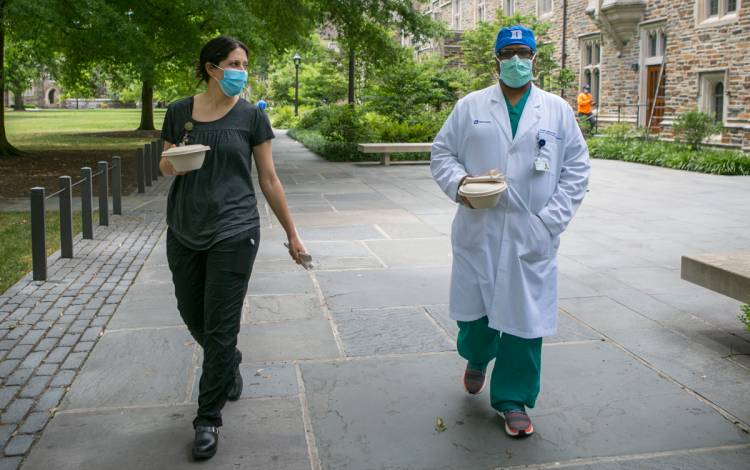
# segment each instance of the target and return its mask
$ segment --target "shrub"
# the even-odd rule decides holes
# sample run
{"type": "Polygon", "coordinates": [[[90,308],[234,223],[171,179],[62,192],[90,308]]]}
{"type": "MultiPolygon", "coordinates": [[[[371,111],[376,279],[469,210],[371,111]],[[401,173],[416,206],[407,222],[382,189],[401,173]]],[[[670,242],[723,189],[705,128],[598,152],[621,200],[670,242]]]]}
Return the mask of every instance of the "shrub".
{"type": "Polygon", "coordinates": [[[364,114],[360,107],[348,105],[333,105],[326,107],[327,111],[323,116],[318,126],[319,130],[329,142],[338,142],[355,143],[372,141],[376,137],[377,137],[373,129],[369,127],[363,118],[364,114]]]}
{"type": "Polygon", "coordinates": [[[611,139],[624,140],[635,138],[640,136],[642,132],[639,132],[637,127],[632,124],[624,122],[618,122],[607,125],[602,131],[603,135],[611,139]]]}
{"type": "Polygon", "coordinates": [[[447,109],[438,112],[424,113],[412,116],[408,121],[399,122],[386,116],[374,113],[367,113],[364,118],[368,125],[372,127],[378,136],[378,141],[387,142],[432,142],[442,126],[451,109],[447,109]]]}
{"type": "Polygon", "coordinates": [[[679,115],[673,126],[673,130],[676,140],[688,144],[692,150],[697,150],[704,141],[712,135],[721,132],[722,127],[711,115],[696,111],[689,111],[679,115]]]}
{"type": "Polygon", "coordinates": [[[740,151],[735,151],[719,149],[703,149],[699,152],[693,151],[689,147],[675,143],[659,141],[643,141],[635,139],[623,140],[608,138],[593,138],[588,141],[590,155],[596,158],[621,160],[684,170],[725,175],[750,175],[750,157],[740,151]]]}
{"type": "Polygon", "coordinates": [[[332,142],[326,139],[318,130],[292,129],[287,133],[290,137],[298,141],[315,153],[331,161],[376,161],[376,155],[363,154],[358,151],[356,143],[342,142],[332,142]]]}
{"type": "Polygon", "coordinates": [[[301,116],[297,126],[294,126],[300,129],[313,130],[318,129],[321,122],[328,113],[327,107],[323,106],[321,107],[317,107],[308,112],[305,113],[301,116]]]}
{"type": "Polygon", "coordinates": [[[288,129],[296,126],[300,119],[294,116],[294,107],[290,105],[285,105],[283,106],[275,107],[269,111],[269,116],[274,128],[288,129]]]}
{"type": "Polygon", "coordinates": [[[741,306],[741,312],[738,318],[745,326],[748,330],[749,332],[750,330],[750,305],[746,304],[741,306]]]}
{"type": "MultiPolygon", "coordinates": [[[[288,134],[328,160],[339,161],[376,161],[379,157],[374,154],[362,154],[357,149],[357,144],[365,142],[432,142],[450,111],[449,109],[438,112],[416,115],[406,122],[399,122],[389,117],[373,112],[363,112],[361,108],[351,107],[347,105],[334,105],[317,108],[303,115],[296,129],[288,134]]],[[[429,153],[403,153],[390,156],[395,160],[420,160],[429,159],[429,153]]]]}

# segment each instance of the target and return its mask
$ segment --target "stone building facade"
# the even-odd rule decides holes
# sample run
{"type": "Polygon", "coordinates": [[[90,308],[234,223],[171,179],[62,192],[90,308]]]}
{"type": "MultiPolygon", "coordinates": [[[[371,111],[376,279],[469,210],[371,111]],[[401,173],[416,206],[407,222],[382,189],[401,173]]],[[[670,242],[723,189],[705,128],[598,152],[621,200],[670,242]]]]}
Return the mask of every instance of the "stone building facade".
{"type": "Polygon", "coordinates": [[[422,6],[423,11],[446,24],[458,40],[423,46],[418,53],[440,52],[457,60],[460,55],[460,34],[480,22],[494,19],[496,12],[532,14],[551,23],[550,32],[541,40],[555,44],[555,60],[574,72],[578,79],[577,87],[563,91],[563,96],[574,105],[576,95],[584,83],[590,84],[598,106],[599,119],[604,125],[617,120],[635,123],[669,137],[671,124],[679,113],[695,109],[709,113],[724,125],[724,132],[715,141],[750,150],[750,0],[433,0],[422,6]]]}
{"type": "MultiPolygon", "coordinates": [[[[62,107],[59,85],[53,80],[43,74],[39,79],[34,81],[31,87],[24,92],[23,101],[25,106],[35,106],[41,108],[58,108],[62,107]]],[[[14,105],[15,99],[12,92],[5,91],[4,101],[6,107],[10,107],[14,105]]]]}

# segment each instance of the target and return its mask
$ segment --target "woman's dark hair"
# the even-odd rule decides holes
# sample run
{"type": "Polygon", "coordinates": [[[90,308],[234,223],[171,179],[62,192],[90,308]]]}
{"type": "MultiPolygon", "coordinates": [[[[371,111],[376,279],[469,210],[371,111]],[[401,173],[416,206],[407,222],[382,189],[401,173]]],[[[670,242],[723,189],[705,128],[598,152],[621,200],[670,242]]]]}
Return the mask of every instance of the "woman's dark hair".
{"type": "Polygon", "coordinates": [[[231,52],[238,48],[242,48],[249,57],[248,47],[239,40],[229,37],[221,35],[211,40],[202,47],[195,71],[197,79],[208,83],[210,77],[206,71],[205,66],[208,62],[216,65],[228,57],[231,52]]]}

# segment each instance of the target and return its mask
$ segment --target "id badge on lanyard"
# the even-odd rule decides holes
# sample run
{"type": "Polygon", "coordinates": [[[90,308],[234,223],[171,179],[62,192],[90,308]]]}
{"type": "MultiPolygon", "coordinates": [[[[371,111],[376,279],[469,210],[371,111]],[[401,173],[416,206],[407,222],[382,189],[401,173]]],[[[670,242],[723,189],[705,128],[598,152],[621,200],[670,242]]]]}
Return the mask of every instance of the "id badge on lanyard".
{"type": "Polygon", "coordinates": [[[536,156],[534,162],[534,167],[535,171],[541,172],[545,172],[550,171],[550,160],[547,158],[542,156],[541,153],[542,148],[546,145],[546,141],[537,134],[537,141],[536,156]]]}

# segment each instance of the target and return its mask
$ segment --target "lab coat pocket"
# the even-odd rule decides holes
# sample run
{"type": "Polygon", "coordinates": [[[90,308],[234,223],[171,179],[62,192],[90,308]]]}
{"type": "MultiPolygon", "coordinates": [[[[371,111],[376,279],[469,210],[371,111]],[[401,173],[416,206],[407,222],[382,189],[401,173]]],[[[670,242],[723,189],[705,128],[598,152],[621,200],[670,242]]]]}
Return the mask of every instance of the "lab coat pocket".
{"type": "Polygon", "coordinates": [[[549,258],[552,252],[553,241],[552,236],[540,218],[534,214],[529,214],[529,222],[527,234],[525,238],[524,249],[519,256],[526,261],[535,261],[549,258]]]}
{"type": "Polygon", "coordinates": [[[460,207],[458,213],[453,222],[452,229],[452,242],[454,246],[467,249],[481,249],[485,234],[487,230],[486,225],[487,215],[490,210],[472,209],[465,207],[460,207]]]}

